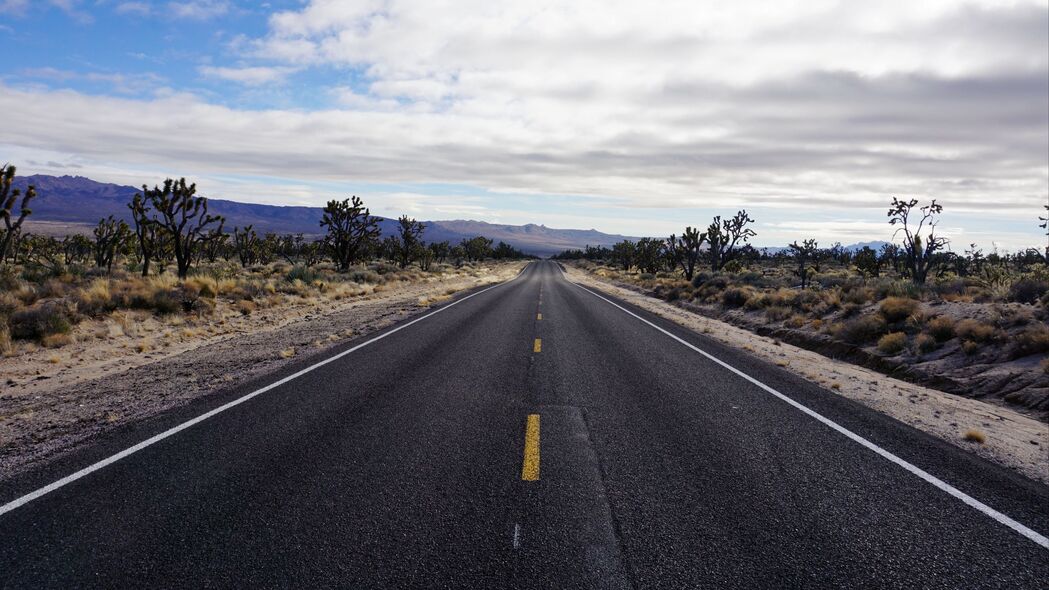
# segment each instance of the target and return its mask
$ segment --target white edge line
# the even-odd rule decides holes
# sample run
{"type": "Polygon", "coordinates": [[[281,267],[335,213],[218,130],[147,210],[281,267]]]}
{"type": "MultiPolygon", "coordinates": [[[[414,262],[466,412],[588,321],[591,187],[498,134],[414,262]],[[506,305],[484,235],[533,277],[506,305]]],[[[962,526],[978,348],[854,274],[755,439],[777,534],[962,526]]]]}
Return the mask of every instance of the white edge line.
{"type": "Polygon", "coordinates": [[[467,300],[497,287],[505,285],[520,277],[520,273],[512,279],[488,287],[464,297],[352,347],[342,352],[318,362],[290,375],[160,433],[113,455],[90,465],[45,486],[0,506],[0,516],[101,469],[182,431],[277,387],[285,384],[314,370],[337,360],[355,351],[381,340],[414,324],[444,311],[467,300]]]}
{"type": "Polygon", "coordinates": [[[829,419],[721,360],[702,350],[681,338],[599,294],[571,280],[566,278],[568,282],[615,307],[675,340],[735,374],[743,378],[788,404],[891,462],[896,464],[930,484],[952,496],[996,521],[1010,528],[1045,549],[1049,549],[1049,538],[1007,516],[885,449],[829,419]]]}

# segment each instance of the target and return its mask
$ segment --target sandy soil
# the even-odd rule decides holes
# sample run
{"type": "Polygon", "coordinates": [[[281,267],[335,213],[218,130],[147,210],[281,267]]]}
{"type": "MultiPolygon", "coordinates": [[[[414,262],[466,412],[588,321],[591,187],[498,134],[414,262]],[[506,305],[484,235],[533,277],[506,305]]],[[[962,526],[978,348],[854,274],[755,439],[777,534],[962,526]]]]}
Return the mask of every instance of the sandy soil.
{"type": "Polygon", "coordinates": [[[644,295],[626,287],[604,280],[577,268],[566,266],[569,279],[586,286],[603,291],[728,345],[745,350],[826,388],[828,395],[842,395],[983,457],[1020,472],[1033,479],[1049,484],[1049,426],[1015,411],[894,379],[877,372],[755,334],[742,328],[690,312],[672,304],[644,295]],[[964,440],[963,436],[970,428],[986,435],[986,441],[981,444],[964,440]]]}
{"type": "Polygon", "coordinates": [[[220,302],[213,314],[202,318],[178,316],[159,318],[147,312],[127,312],[103,321],[86,321],[74,328],[75,342],[56,350],[34,348],[0,361],[0,480],[73,449],[98,433],[150,416],[263,374],[301,357],[319,354],[338,342],[368,334],[421,311],[459,291],[511,279],[525,263],[502,263],[417,283],[384,285],[364,296],[341,300],[289,298],[278,306],[260,309],[248,315],[220,302]]]}

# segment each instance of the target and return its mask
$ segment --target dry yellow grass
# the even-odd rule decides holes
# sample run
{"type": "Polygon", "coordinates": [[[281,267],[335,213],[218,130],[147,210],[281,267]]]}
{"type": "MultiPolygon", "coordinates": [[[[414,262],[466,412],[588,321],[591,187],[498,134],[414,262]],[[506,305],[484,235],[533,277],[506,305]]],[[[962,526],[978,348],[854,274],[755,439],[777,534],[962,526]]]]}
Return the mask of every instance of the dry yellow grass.
{"type": "Polygon", "coordinates": [[[964,432],[962,439],[970,442],[974,442],[978,444],[984,444],[986,441],[986,435],[982,432],[978,430],[974,429],[969,429],[964,432]]]}
{"type": "Polygon", "coordinates": [[[293,358],[296,354],[296,349],[293,347],[279,351],[279,356],[284,359],[293,358]]]}

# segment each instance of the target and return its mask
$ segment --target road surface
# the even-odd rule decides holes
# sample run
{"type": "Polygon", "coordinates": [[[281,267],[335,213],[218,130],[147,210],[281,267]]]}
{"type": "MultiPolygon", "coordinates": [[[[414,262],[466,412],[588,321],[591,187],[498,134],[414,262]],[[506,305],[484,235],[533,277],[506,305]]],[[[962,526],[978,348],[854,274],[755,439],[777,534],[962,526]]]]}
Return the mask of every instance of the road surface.
{"type": "Polygon", "coordinates": [[[336,350],[327,364],[303,361],[278,374],[125,429],[73,455],[0,486],[0,582],[2,587],[233,587],[608,588],[1043,587],[1049,579],[1049,489],[752,358],[644,312],[569,283],[553,261],[533,262],[515,280],[474,293],[419,318],[336,350]]]}

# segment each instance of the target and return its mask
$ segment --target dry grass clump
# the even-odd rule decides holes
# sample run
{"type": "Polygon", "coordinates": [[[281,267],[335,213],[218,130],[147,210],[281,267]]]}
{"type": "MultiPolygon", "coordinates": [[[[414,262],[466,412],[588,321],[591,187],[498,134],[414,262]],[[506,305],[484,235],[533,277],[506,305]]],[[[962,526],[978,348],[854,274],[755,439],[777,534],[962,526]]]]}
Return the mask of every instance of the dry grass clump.
{"type": "Polygon", "coordinates": [[[59,300],[42,303],[13,313],[8,320],[11,337],[16,339],[39,340],[46,336],[57,334],[64,334],[70,332],[73,326],[78,320],[75,304],[59,300]]]}
{"type": "Polygon", "coordinates": [[[242,315],[247,316],[254,312],[257,308],[257,304],[253,301],[247,299],[243,299],[236,302],[235,307],[242,315]]]}
{"type": "Polygon", "coordinates": [[[855,318],[844,323],[837,332],[836,336],[850,343],[858,345],[866,344],[886,333],[887,329],[886,321],[879,315],[870,314],[855,318]]]}
{"type": "Polygon", "coordinates": [[[40,339],[42,345],[47,348],[58,348],[74,342],[74,338],[68,333],[57,333],[45,335],[40,339]]]}
{"type": "Polygon", "coordinates": [[[883,336],[878,340],[877,347],[880,352],[891,355],[896,355],[905,349],[907,344],[907,335],[903,332],[894,332],[883,336]]]}
{"type": "Polygon", "coordinates": [[[969,429],[965,431],[962,437],[964,441],[974,442],[978,444],[984,444],[986,441],[986,435],[982,432],[978,430],[974,429],[969,429]]]}
{"type": "Polygon", "coordinates": [[[997,336],[997,330],[995,326],[973,319],[965,319],[955,324],[955,332],[957,336],[963,340],[980,343],[985,343],[994,340],[997,336]]]}
{"type": "Polygon", "coordinates": [[[918,310],[919,306],[919,302],[912,299],[892,296],[885,299],[879,304],[879,311],[888,323],[896,323],[904,321],[918,310]]]}
{"type": "Polygon", "coordinates": [[[938,342],[945,342],[951,339],[955,336],[955,321],[949,316],[942,315],[933,318],[927,322],[925,327],[927,332],[938,342]]]}
{"type": "Polygon", "coordinates": [[[1015,340],[1017,356],[1024,356],[1041,353],[1049,352],[1049,328],[1044,324],[1032,324],[1026,328],[1017,335],[1015,340]]]}
{"type": "Polygon", "coordinates": [[[973,341],[967,340],[962,342],[961,346],[961,350],[967,355],[974,355],[978,353],[980,349],[980,344],[973,341]]]}
{"type": "MultiPolygon", "coordinates": [[[[1041,361],[1040,366],[1044,373],[1049,374],[1049,357],[1047,357],[1041,361]]],[[[2,345],[2,341],[0,341],[0,345],[2,345]]]]}
{"type": "Polygon", "coordinates": [[[0,325],[0,356],[7,356],[14,353],[14,348],[9,329],[8,329],[6,325],[0,325]]]}
{"type": "Polygon", "coordinates": [[[293,347],[284,349],[279,352],[279,356],[284,359],[286,359],[294,357],[296,353],[296,349],[293,347]]]}
{"type": "Polygon", "coordinates": [[[738,308],[742,307],[746,304],[753,294],[753,290],[749,288],[731,287],[722,292],[721,299],[722,304],[727,307],[738,308]]]}
{"type": "Polygon", "coordinates": [[[937,349],[938,343],[937,339],[931,335],[926,333],[922,333],[917,335],[914,341],[914,349],[917,354],[927,354],[937,349]]]}
{"type": "Polygon", "coordinates": [[[765,309],[765,315],[768,321],[774,322],[783,321],[793,316],[794,312],[791,308],[784,306],[772,306],[765,309]]]}

